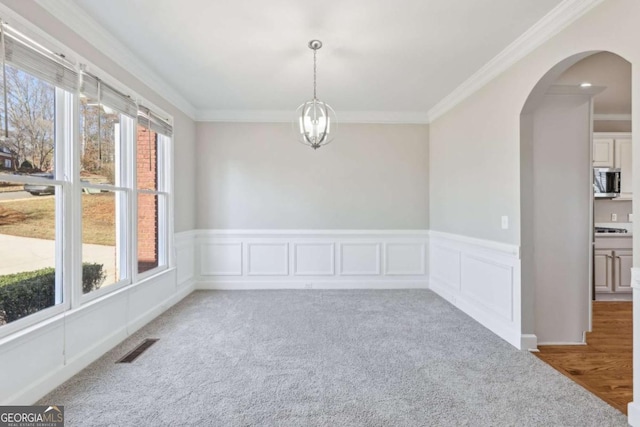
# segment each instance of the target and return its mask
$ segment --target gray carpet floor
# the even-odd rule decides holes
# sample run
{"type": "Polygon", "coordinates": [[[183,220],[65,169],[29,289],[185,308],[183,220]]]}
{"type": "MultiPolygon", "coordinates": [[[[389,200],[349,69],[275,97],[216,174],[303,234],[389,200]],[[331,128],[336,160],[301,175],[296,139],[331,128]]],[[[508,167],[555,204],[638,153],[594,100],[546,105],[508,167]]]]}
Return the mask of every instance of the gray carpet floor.
{"type": "Polygon", "coordinates": [[[625,416],[530,354],[517,350],[428,290],[372,291],[201,291],[195,292],[40,401],[40,404],[64,404],[68,426],[114,425],[119,426],[465,426],[627,426],[625,416]],[[148,336],[161,339],[131,364],[113,364],[148,336]]]}

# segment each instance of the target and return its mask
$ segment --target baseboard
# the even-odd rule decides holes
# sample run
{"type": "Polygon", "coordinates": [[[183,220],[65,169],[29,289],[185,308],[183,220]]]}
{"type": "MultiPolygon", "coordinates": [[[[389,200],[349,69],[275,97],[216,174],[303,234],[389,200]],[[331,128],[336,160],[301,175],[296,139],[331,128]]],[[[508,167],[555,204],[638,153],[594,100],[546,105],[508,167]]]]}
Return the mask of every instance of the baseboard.
{"type": "Polygon", "coordinates": [[[192,293],[195,288],[194,284],[191,286],[186,286],[181,288],[174,294],[158,305],[150,309],[143,314],[130,321],[128,325],[128,334],[131,335],[153,320],[174,305],[183,299],[191,293],[192,293]]]}
{"type": "Polygon", "coordinates": [[[634,401],[629,403],[627,407],[628,411],[628,425],[635,427],[640,427],[640,405],[634,401]]]}
{"type": "Polygon", "coordinates": [[[582,342],[538,342],[537,346],[583,346],[587,345],[586,343],[582,342]]]}
{"type": "Polygon", "coordinates": [[[529,348],[522,346],[522,337],[519,331],[513,328],[511,324],[502,320],[477,304],[477,303],[458,296],[452,296],[451,292],[443,291],[443,287],[435,281],[430,281],[430,289],[448,301],[457,308],[491,331],[492,332],[520,350],[525,350],[529,348]]]}
{"type": "Polygon", "coordinates": [[[625,302],[629,302],[633,300],[633,296],[632,293],[619,294],[611,293],[613,294],[600,293],[596,293],[596,302],[600,301],[617,302],[615,301],[625,302]]]}
{"type": "Polygon", "coordinates": [[[177,287],[178,291],[179,292],[183,290],[189,290],[189,293],[194,292],[192,291],[196,290],[196,286],[197,282],[194,278],[191,278],[186,281],[182,283],[178,283],[177,287]]]}
{"type": "Polygon", "coordinates": [[[535,351],[537,351],[538,342],[537,341],[537,336],[533,334],[522,334],[521,337],[521,341],[520,348],[524,350],[535,351]]]}
{"type": "Polygon", "coordinates": [[[328,281],[324,282],[320,281],[314,281],[311,283],[304,281],[201,281],[196,284],[195,289],[200,290],[267,290],[290,289],[306,290],[319,289],[333,290],[340,289],[346,290],[351,289],[428,289],[428,280],[421,281],[328,281]]]}

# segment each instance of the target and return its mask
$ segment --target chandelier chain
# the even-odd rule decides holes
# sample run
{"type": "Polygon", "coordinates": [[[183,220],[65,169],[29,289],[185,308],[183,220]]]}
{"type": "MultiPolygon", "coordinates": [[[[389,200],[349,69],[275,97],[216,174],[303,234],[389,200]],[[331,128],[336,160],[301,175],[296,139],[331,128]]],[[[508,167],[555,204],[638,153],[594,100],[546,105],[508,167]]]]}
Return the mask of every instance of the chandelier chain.
{"type": "Polygon", "coordinates": [[[314,51],[314,92],[313,96],[315,100],[317,98],[316,93],[317,84],[316,82],[317,66],[317,62],[316,57],[317,51],[315,48],[314,51]]]}

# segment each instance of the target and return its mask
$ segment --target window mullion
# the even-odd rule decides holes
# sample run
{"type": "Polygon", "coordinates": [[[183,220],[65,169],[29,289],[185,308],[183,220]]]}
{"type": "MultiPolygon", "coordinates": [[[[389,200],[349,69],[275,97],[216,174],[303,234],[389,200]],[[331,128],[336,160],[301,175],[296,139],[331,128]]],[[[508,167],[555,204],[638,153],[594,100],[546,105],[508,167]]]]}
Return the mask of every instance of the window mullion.
{"type": "MultiPolygon", "coordinates": [[[[65,185],[55,187],[55,278],[55,304],[64,303],[65,308],[70,306],[71,296],[70,280],[64,280],[63,274],[70,271],[69,259],[63,255],[70,249],[70,241],[65,238],[68,231],[68,225],[72,223],[67,215],[68,210],[63,207],[67,200],[68,189],[65,185]]],[[[67,97],[63,90],[56,88],[54,98],[54,118],[55,124],[54,129],[54,144],[56,148],[54,152],[54,165],[55,173],[54,177],[58,182],[65,173],[65,151],[62,147],[70,136],[68,123],[69,115],[69,107],[67,97]]]]}
{"type": "Polygon", "coordinates": [[[127,193],[129,206],[126,224],[128,237],[127,252],[127,267],[129,276],[134,284],[138,281],[137,256],[137,194],[136,190],[137,180],[136,176],[137,164],[137,158],[136,154],[137,144],[137,119],[126,120],[126,126],[123,126],[123,153],[126,158],[123,181],[125,186],[129,189],[127,193]]]}
{"type": "Polygon", "coordinates": [[[166,192],[165,199],[165,206],[163,212],[165,217],[162,222],[166,228],[165,235],[165,242],[166,248],[165,253],[168,258],[166,264],[170,267],[176,266],[177,260],[177,252],[174,239],[175,238],[174,227],[175,220],[174,215],[174,206],[173,195],[174,187],[173,170],[174,166],[173,159],[173,136],[164,138],[162,153],[164,158],[163,165],[163,179],[164,187],[161,189],[166,192]]]}
{"type": "Polygon", "coordinates": [[[84,188],[94,189],[98,190],[115,191],[125,191],[129,189],[127,187],[117,186],[116,186],[109,184],[101,184],[85,182],[81,182],[81,187],[84,188]]]}
{"type": "Polygon", "coordinates": [[[71,247],[69,251],[71,261],[69,270],[72,275],[71,283],[73,284],[71,306],[74,308],[81,305],[82,289],[82,206],[80,180],[80,158],[81,136],[79,131],[80,125],[80,111],[79,104],[80,100],[78,92],[73,98],[73,112],[71,122],[72,131],[71,133],[72,137],[64,144],[65,150],[68,154],[66,157],[67,161],[65,172],[70,182],[68,194],[69,194],[70,229],[70,233],[65,233],[65,237],[70,241],[71,247]]]}
{"type": "Polygon", "coordinates": [[[138,194],[147,194],[152,195],[167,194],[156,190],[144,189],[139,189],[137,190],[138,194]]]}

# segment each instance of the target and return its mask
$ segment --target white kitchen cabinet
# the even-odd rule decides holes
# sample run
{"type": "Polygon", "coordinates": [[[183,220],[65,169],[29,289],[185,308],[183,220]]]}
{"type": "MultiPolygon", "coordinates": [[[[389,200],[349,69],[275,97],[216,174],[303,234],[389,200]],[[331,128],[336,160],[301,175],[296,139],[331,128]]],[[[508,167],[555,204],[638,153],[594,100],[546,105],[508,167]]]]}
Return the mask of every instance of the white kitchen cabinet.
{"type": "Polygon", "coordinates": [[[630,298],[632,290],[631,283],[632,253],[632,238],[628,235],[609,236],[604,237],[596,235],[593,258],[593,278],[596,295],[596,299],[610,299],[617,300],[630,298]]]}
{"type": "Polygon", "coordinates": [[[594,135],[593,144],[593,167],[614,167],[615,158],[614,157],[614,148],[615,142],[614,138],[596,138],[594,135]]]}
{"type": "Polygon", "coordinates": [[[632,250],[618,250],[613,252],[614,276],[614,285],[613,283],[614,292],[619,293],[632,293],[631,282],[631,270],[633,262],[632,259],[632,250]]]}
{"type": "Polygon", "coordinates": [[[620,176],[621,180],[621,189],[620,200],[625,199],[630,199],[632,196],[632,137],[630,133],[593,133],[593,167],[604,167],[619,168],[621,172],[620,176]]]}
{"type": "Polygon", "coordinates": [[[595,289],[596,293],[610,293],[613,289],[613,259],[611,250],[594,250],[594,275],[595,289]]]}
{"type": "Polygon", "coordinates": [[[631,137],[627,138],[620,138],[615,140],[614,151],[614,167],[620,168],[621,172],[620,180],[621,184],[621,197],[629,197],[632,192],[632,148],[631,137]]]}

